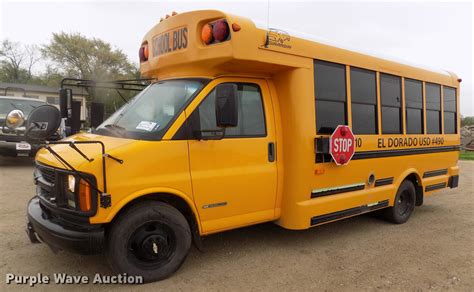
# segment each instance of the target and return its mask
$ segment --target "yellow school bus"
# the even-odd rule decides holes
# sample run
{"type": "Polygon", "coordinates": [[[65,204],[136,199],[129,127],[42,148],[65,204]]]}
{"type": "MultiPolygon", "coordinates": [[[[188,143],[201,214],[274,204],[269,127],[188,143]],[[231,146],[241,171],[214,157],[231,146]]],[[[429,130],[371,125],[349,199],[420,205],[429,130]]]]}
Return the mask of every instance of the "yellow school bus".
{"type": "Polygon", "coordinates": [[[297,37],[280,30],[258,28],[251,20],[218,11],[206,10],[173,15],[161,21],[145,35],[139,49],[141,74],[156,81],[90,133],[82,133],[66,138],[63,142],[76,142],[84,157],[66,143],[48,147],[67,162],[62,161],[47,148],[37,153],[35,176],[38,191],[28,206],[28,234],[56,249],[63,249],[85,254],[104,252],[111,266],[116,272],[143,276],[146,282],[167,278],[182,265],[193,241],[199,248],[201,236],[264,222],[273,222],[286,229],[301,230],[375,210],[390,221],[399,224],[407,221],[414,209],[437,190],[458,186],[459,116],[459,78],[452,73],[421,68],[297,37]],[[346,125],[354,135],[354,150],[342,165],[336,164],[331,149],[331,138],[337,127],[346,125]],[[95,141],[105,147],[103,155],[98,145],[86,141],[95,141]]]}

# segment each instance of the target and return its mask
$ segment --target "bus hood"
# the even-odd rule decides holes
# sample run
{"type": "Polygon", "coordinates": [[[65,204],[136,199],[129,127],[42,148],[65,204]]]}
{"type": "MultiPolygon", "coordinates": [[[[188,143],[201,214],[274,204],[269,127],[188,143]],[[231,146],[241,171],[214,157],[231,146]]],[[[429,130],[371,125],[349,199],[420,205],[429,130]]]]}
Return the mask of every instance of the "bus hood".
{"type": "MultiPolygon", "coordinates": [[[[86,165],[94,166],[99,166],[101,163],[102,149],[99,143],[95,144],[76,144],[77,148],[85,154],[89,159],[93,159],[95,161],[89,162],[79,153],[68,145],[66,144],[62,144],[50,145],[52,149],[73,167],[78,170],[85,171],[86,165]]],[[[105,136],[88,133],[80,133],[61,140],[62,141],[73,141],[77,142],[82,141],[101,141],[105,146],[105,153],[112,155],[120,148],[135,142],[135,140],[105,136]]],[[[43,148],[38,151],[36,158],[36,162],[54,167],[65,169],[67,167],[57,158],[51,154],[49,150],[43,148]]]]}

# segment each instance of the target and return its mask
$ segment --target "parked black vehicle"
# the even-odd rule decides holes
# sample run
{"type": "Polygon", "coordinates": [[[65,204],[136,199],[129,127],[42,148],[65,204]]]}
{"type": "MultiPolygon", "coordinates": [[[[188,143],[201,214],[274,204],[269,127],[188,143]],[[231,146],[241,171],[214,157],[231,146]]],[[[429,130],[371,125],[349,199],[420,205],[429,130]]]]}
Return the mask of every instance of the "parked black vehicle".
{"type": "MultiPolygon", "coordinates": [[[[31,98],[4,96],[0,96],[0,156],[10,156],[14,157],[19,156],[28,156],[33,157],[36,153],[40,145],[31,144],[26,141],[25,132],[25,127],[28,116],[33,109],[39,106],[47,104],[46,102],[31,98]]],[[[61,135],[57,132],[48,140],[59,140],[61,135]]]]}

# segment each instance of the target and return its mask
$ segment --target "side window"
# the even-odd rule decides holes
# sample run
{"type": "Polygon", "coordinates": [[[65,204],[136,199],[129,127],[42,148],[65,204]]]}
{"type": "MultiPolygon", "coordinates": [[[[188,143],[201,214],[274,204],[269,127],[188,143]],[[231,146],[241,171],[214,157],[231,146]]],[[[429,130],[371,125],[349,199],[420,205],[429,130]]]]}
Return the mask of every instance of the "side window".
{"type": "Polygon", "coordinates": [[[352,121],[352,129],[355,134],[377,134],[377,109],[376,86],[376,76],[375,72],[363,69],[355,68],[351,68],[350,71],[351,95],[352,121]]]}
{"type": "Polygon", "coordinates": [[[444,86],[443,89],[443,95],[444,117],[444,134],[455,134],[457,131],[457,116],[456,93],[456,89],[454,88],[444,86]]]}
{"type": "Polygon", "coordinates": [[[59,97],[52,97],[48,96],[47,98],[46,96],[46,101],[50,104],[59,105],[59,97]]]}
{"type": "Polygon", "coordinates": [[[381,113],[382,123],[382,134],[397,134],[401,133],[401,77],[385,74],[380,74],[381,113]]]}
{"type": "Polygon", "coordinates": [[[440,134],[441,132],[441,92],[440,85],[430,83],[426,83],[425,93],[426,95],[426,112],[427,134],[440,134]]]}
{"type": "MultiPolygon", "coordinates": [[[[227,128],[226,131],[225,137],[259,137],[266,136],[266,130],[263,103],[260,89],[258,85],[238,83],[238,96],[237,100],[238,112],[238,126],[236,127],[227,128]]],[[[216,122],[216,109],[215,105],[216,93],[213,89],[200,105],[197,110],[199,114],[199,122],[201,130],[212,130],[217,129],[216,122]]]]}
{"type": "Polygon", "coordinates": [[[405,79],[405,89],[406,111],[406,120],[407,134],[423,134],[423,103],[422,82],[420,81],[409,79],[405,79]]]}
{"type": "Polygon", "coordinates": [[[346,110],[346,86],[345,67],[344,65],[315,60],[314,65],[315,104],[316,110],[316,128],[318,134],[329,134],[333,132],[338,125],[347,125],[346,110]]]}

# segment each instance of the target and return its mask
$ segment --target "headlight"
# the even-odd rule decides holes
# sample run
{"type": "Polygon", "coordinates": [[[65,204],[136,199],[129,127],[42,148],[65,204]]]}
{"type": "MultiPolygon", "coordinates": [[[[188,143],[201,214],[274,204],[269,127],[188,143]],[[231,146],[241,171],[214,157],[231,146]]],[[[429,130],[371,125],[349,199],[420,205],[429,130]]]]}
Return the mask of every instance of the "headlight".
{"type": "Polygon", "coordinates": [[[75,192],[75,188],[76,180],[74,175],[68,175],[68,190],[73,193],[75,192]]]}
{"type": "Polygon", "coordinates": [[[6,117],[5,123],[7,127],[11,129],[15,129],[19,127],[24,123],[25,119],[24,114],[21,110],[16,109],[9,112],[6,117]]]}

